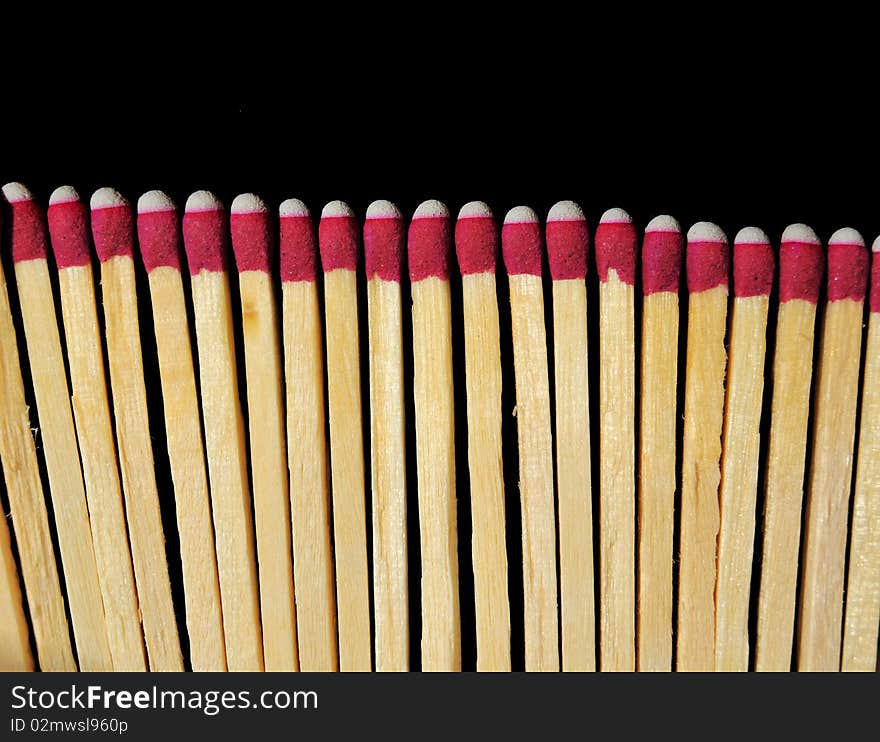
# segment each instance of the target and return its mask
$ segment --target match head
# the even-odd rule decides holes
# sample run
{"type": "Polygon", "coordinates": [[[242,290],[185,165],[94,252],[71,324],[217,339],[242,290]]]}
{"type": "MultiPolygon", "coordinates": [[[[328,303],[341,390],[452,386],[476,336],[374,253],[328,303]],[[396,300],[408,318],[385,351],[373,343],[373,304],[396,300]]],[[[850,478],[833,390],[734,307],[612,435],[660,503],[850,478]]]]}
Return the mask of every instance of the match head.
{"type": "Polygon", "coordinates": [[[223,206],[219,199],[210,192],[202,190],[192,193],[186,201],[183,219],[183,239],[190,275],[195,276],[203,271],[222,272],[226,270],[227,233],[227,224],[223,206]]]}
{"type": "Polygon", "coordinates": [[[273,240],[268,208],[263,200],[254,194],[246,193],[238,196],[234,199],[231,207],[230,228],[233,251],[239,272],[257,271],[270,273],[270,253],[273,240]]]}
{"type": "Polygon", "coordinates": [[[646,227],[642,247],[642,284],[643,294],[647,296],[656,293],[665,292],[678,293],[679,289],[683,248],[683,238],[679,222],[671,215],[659,215],[650,220],[646,227]]]}
{"type": "Polygon", "coordinates": [[[781,236],[781,244],[792,243],[798,243],[814,245],[821,245],[821,242],[813,229],[806,225],[801,223],[795,223],[786,227],[781,236]]]}
{"type": "Polygon", "coordinates": [[[532,209],[526,206],[517,206],[508,211],[503,222],[501,239],[503,260],[509,275],[525,275],[542,276],[542,237],[538,217],[532,209]]]}
{"type": "Polygon", "coordinates": [[[747,227],[740,230],[735,237],[733,255],[734,293],[735,297],[742,298],[761,296],[769,296],[772,289],[775,266],[775,260],[769,239],[764,231],[755,227],[747,227]]]}
{"type": "Polygon", "coordinates": [[[813,229],[804,224],[796,223],[786,227],[782,234],[779,252],[779,301],[783,303],[793,300],[803,300],[815,305],[818,301],[825,264],[825,257],[821,242],[813,229]]]}
{"type": "Polygon", "coordinates": [[[94,192],[90,201],[92,232],[96,251],[101,262],[105,262],[115,257],[133,257],[134,231],[133,217],[129,202],[114,188],[104,187],[94,192]]]}
{"type": "Polygon", "coordinates": [[[162,191],[152,190],[142,195],[137,201],[137,227],[138,241],[143,262],[148,273],[158,267],[170,267],[180,271],[180,251],[179,226],[176,207],[172,199],[162,191]]]}
{"type": "Polygon", "coordinates": [[[70,186],[63,186],[55,189],[50,197],[47,218],[51,244],[58,269],[88,265],[91,261],[91,244],[88,209],[76,190],[70,186]]]}
{"type": "Polygon", "coordinates": [[[400,283],[401,278],[401,266],[404,247],[404,234],[402,214],[395,204],[385,200],[379,200],[371,203],[367,209],[366,218],[363,229],[365,268],[368,281],[374,278],[400,283]]]}
{"type": "Polygon", "coordinates": [[[871,273],[870,302],[870,312],[875,313],[880,312],[880,235],[874,241],[872,247],[873,256],[871,273]]]}
{"type": "Polygon", "coordinates": [[[407,241],[407,249],[410,279],[415,282],[434,277],[448,281],[450,256],[452,249],[452,232],[450,214],[445,204],[436,200],[423,201],[416,209],[409,226],[407,241]]]}
{"type": "Polygon", "coordinates": [[[305,204],[298,199],[292,198],[282,202],[279,208],[279,257],[281,278],[282,282],[314,282],[317,269],[317,255],[314,230],[309,210],[305,204]]]}
{"type": "Polygon", "coordinates": [[[866,294],[869,269],[869,256],[865,246],[865,241],[859,232],[851,228],[837,229],[831,237],[828,244],[828,282],[827,289],[829,302],[847,299],[859,302],[863,301],[866,294]]]}
{"type": "Polygon", "coordinates": [[[729,250],[726,234],[716,224],[709,222],[697,222],[688,230],[686,260],[688,290],[693,293],[709,290],[721,286],[727,287],[729,278],[729,250]]]}
{"type": "Polygon", "coordinates": [[[359,228],[352,210],[346,203],[337,200],[329,203],[324,207],[319,224],[319,247],[324,273],[339,269],[356,271],[359,252],[359,228]]]}
{"type": "Polygon", "coordinates": [[[631,216],[621,208],[613,208],[606,211],[602,216],[596,231],[595,239],[596,261],[600,281],[605,282],[609,279],[609,271],[614,270],[618,280],[629,285],[634,285],[636,272],[637,235],[631,216]]]}
{"type": "Polygon", "coordinates": [[[3,186],[3,195],[10,205],[11,217],[11,249],[13,261],[17,263],[30,260],[45,259],[48,241],[44,215],[28,189],[20,183],[14,182],[3,186]]]}
{"type": "Polygon", "coordinates": [[[495,274],[498,254],[498,234],[496,222],[489,206],[481,201],[473,201],[465,204],[459,211],[455,226],[454,237],[457,258],[461,274],[466,275],[484,273],[495,274]]]}
{"type": "Polygon", "coordinates": [[[545,230],[545,236],[550,270],[553,280],[582,280],[586,277],[590,239],[585,216],[579,205],[572,201],[560,201],[553,205],[548,213],[545,230]]]}

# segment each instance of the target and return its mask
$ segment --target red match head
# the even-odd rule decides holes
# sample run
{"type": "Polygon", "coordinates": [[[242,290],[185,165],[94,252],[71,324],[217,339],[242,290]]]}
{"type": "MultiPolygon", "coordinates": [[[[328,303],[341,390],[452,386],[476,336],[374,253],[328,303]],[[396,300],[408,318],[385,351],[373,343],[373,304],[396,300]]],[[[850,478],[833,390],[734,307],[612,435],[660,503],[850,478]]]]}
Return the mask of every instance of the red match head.
{"type": "Polygon", "coordinates": [[[693,292],[701,292],[721,286],[727,287],[729,274],[729,254],[727,236],[717,225],[709,222],[698,222],[691,227],[687,234],[686,268],[688,291],[693,292]]]}
{"type": "Polygon", "coordinates": [[[309,211],[303,202],[297,199],[287,199],[279,206],[279,253],[281,281],[315,281],[317,267],[317,256],[314,231],[309,211]]]}
{"type": "Polygon", "coordinates": [[[270,273],[270,252],[273,238],[268,207],[258,196],[249,193],[239,195],[234,199],[231,207],[230,228],[233,250],[237,266],[239,272],[256,271],[270,273]]]}
{"type": "Polygon", "coordinates": [[[158,267],[171,267],[180,271],[180,258],[179,253],[180,243],[178,218],[174,202],[163,191],[153,190],[142,195],[138,201],[137,231],[140,250],[145,268],[149,272],[158,267]]]}
{"type": "Polygon", "coordinates": [[[519,206],[510,210],[505,217],[502,229],[502,252],[505,266],[509,275],[527,275],[542,276],[542,235],[537,215],[530,207],[519,206]]]}
{"type": "Polygon", "coordinates": [[[775,267],[774,255],[768,236],[760,228],[748,227],[739,231],[734,239],[733,260],[733,270],[734,296],[741,298],[760,296],[769,296],[772,290],[775,267]]]}
{"type": "Polygon", "coordinates": [[[872,269],[870,295],[870,312],[875,313],[880,312],[880,237],[877,237],[873,243],[872,248],[872,269]]]}
{"type": "Polygon", "coordinates": [[[117,191],[111,188],[100,188],[93,194],[90,202],[92,231],[95,247],[100,261],[104,262],[112,258],[122,256],[133,257],[134,227],[132,212],[129,202],[117,191]]]}
{"type": "Polygon", "coordinates": [[[608,271],[614,269],[619,280],[630,285],[635,285],[637,234],[630,215],[622,209],[614,208],[606,211],[602,216],[596,231],[595,243],[597,267],[600,281],[607,281],[608,271]]]}
{"type": "Polygon", "coordinates": [[[319,224],[319,247],[324,273],[339,269],[355,271],[357,267],[359,250],[359,228],[353,212],[347,204],[341,201],[334,201],[329,203],[324,207],[319,224]]]}
{"type": "Polygon", "coordinates": [[[864,240],[858,231],[850,228],[843,228],[836,231],[828,241],[828,274],[827,293],[829,302],[849,299],[859,302],[864,300],[867,287],[869,259],[864,240]]]}
{"type": "Polygon", "coordinates": [[[807,301],[815,305],[818,302],[825,261],[824,253],[821,243],[816,234],[810,227],[800,223],[789,225],[784,231],[781,238],[779,262],[779,299],[781,303],[797,299],[807,301]]]}
{"type": "Polygon", "coordinates": [[[74,188],[69,186],[63,186],[56,189],[50,196],[47,218],[52,248],[59,269],[87,265],[91,262],[91,241],[88,208],[74,188]]]}
{"type": "Polygon", "coordinates": [[[491,210],[484,202],[474,201],[464,205],[459,212],[455,227],[454,239],[459,267],[462,275],[482,273],[495,273],[498,253],[498,235],[497,226],[491,210]]]}
{"type": "Polygon", "coordinates": [[[372,202],[367,209],[363,232],[365,268],[368,281],[375,277],[385,281],[400,282],[402,258],[404,246],[404,230],[401,212],[392,202],[382,200],[372,202]]]}
{"type": "Polygon", "coordinates": [[[664,292],[677,293],[679,289],[683,246],[683,239],[678,221],[669,215],[661,215],[652,219],[647,225],[642,245],[642,284],[644,296],[664,292]]]}
{"type": "Polygon", "coordinates": [[[46,258],[47,235],[45,221],[42,211],[27,188],[19,183],[10,183],[3,186],[3,194],[10,206],[12,258],[16,262],[46,258]]]}
{"type": "Polygon", "coordinates": [[[417,206],[409,226],[407,244],[409,271],[411,281],[418,281],[431,277],[436,277],[446,281],[449,277],[449,264],[452,247],[452,235],[450,214],[446,206],[441,201],[429,200],[417,206]]]}
{"type": "Polygon", "coordinates": [[[209,191],[197,191],[187,199],[183,220],[183,240],[190,274],[194,276],[203,271],[221,272],[226,270],[227,235],[226,215],[221,202],[209,191]]]}
{"type": "Polygon", "coordinates": [[[560,201],[550,208],[546,221],[545,234],[550,272],[553,280],[584,279],[586,275],[590,240],[585,216],[579,205],[572,201],[560,201]]]}

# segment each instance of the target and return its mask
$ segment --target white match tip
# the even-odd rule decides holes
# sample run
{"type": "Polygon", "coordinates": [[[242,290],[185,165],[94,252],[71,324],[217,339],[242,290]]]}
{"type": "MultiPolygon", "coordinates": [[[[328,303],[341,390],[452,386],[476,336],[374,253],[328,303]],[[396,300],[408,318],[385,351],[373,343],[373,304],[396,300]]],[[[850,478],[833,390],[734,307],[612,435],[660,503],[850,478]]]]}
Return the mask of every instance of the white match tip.
{"type": "Polygon", "coordinates": [[[880,252],[880,236],[878,236],[874,241],[872,245],[872,252],[876,252],[874,253],[880,252]]]}
{"type": "Polygon", "coordinates": [[[782,234],[781,242],[797,242],[814,244],[819,245],[820,241],[813,229],[806,225],[801,223],[795,223],[786,227],[782,234]]]}
{"type": "Polygon", "coordinates": [[[247,193],[236,196],[231,205],[231,214],[263,213],[268,212],[268,208],[264,201],[257,195],[250,193],[247,193]]]}
{"type": "Polygon", "coordinates": [[[191,194],[187,200],[185,206],[185,211],[192,212],[212,211],[222,209],[222,205],[219,199],[213,193],[204,190],[200,190],[191,194]]]}
{"type": "Polygon", "coordinates": [[[539,221],[537,215],[534,210],[526,206],[518,206],[509,210],[504,219],[504,224],[527,223],[536,223],[539,221]]]}
{"type": "Polygon", "coordinates": [[[759,228],[755,227],[744,227],[735,235],[734,244],[769,244],[769,239],[765,232],[759,228]]]}
{"type": "Polygon", "coordinates": [[[17,182],[11,182],[3,186],[2,190],[4,196],[9,203],[31,200],[33,197],[29,189],[22,184],[17,182]]]}
{"type": "Polygon", "coordinates": [[[369,205],[366,212],[366,219],[402,219],[402,214],[396,205],[389,201],[385,200],[376,200],[369,205]]]}
{"type": "Polygon", "coordinates": [[[280,216],[299,217],[309,217],[310,213],[308,207],[300,200],[293,197],[282,202],[279,207],[279,212],[280,216]]]}
{"type": "Polygon", "coordinates": [[[579,205],[573,201],[567,200],[558,202],[552,206],[548,213],[547,222],[558,221],[584,221],[585,217],[584,213],[579,205]]]}
{"type": "Polygon", "coordinates": [[[111,207],[128,205],[126,199],[115,189],[108,187],[97,189],[93,194],[90,201],[90,208],[94,210],[111,207]]]}
{"type": "Polygon", "coordinates": [[[632,219],[628,213],[624,210],[619,208],[611,208],[604,212],[604,213],[600,219],[600,223],[632,223],[632,219]]]}
{"type": "Polygon", "coordinates": [[[55,189],[50,196],[49,201],[49,205],[54,205],[79,201],[80,197],[77,191],[71,186],[62,186],[55,189]]]}
{"type": "Polygon", "coordinates": [[[485,202],[479,201],[471,201],[462,206],[458,214],[458,219],[475,218],[492,218],[493,214],[490,208],[485,202]]]}
{"type": "Polygon", "coordinates": [[[647,232],[668,232],[681,233],[680,223],[673,217],[669,215],[658,215],[649,221],[645,230],[647,232]]]}
{"type": "Polygon", "coordinates": [[[293,197],[282,202],[279,207],[279,214],[283,217],[309,217],[310,213],[308,207],[300,200],[293,197]]]}
{"type": "Polygon", "coordinates": [[[414,219],[421,218],[441,218],[450,216],[449,211],[445,204],[437,200],[426,200],[420,204],[415,210],[413,216],[414,219]]]}
{"type": "Polygon", "coordinates": [[[172,199],[162,191],[158,190],[150,190],[139,197],[137,205],[138,213],[145,213],[167,211],[175,211],[175,205],[172,199]]]}
{"type": "Polygon", "coordinates": [[[710,222],[697,222],[688,230],[687,239],[690,242],[727,242],[727,238],[722,229],[715,224],[710,222]]]}
{"type": "Polygon", "coordinates": [[[335,200],[325,205],[322,211],[321,218],[341,217],[354,217],[354,214],[351,208],[344,202],[339,200],[335,200]]]}
{"type": "Polygon", "coordinates": [[[829,245],[851,245],[865,247],[864,239],[858,231],[852,228],[842,228],[835,231],[829,240],[829,245]]]}

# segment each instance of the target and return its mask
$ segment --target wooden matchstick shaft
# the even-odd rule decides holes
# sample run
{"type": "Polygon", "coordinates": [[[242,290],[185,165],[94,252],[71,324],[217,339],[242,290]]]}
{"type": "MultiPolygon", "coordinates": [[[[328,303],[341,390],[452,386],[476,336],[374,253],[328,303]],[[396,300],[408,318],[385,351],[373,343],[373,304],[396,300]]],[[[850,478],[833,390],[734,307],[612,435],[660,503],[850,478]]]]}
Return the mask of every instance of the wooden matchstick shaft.
{"type": "Polygon", "coordinates": [[[19,572],[13,555],[7,517],[0,517],[0,672],[29,672],[33,670],[33,661],[29,640],[29,633],[19,581],[19,572]]]}
{"type": "Polygon", "coordinates": [[[25,400],[17,344],[4,272],[0,265],[0,452],[30,615],[41,669],[53,671],[76,671],[64,605],[57,571],[27,405],[25,400]]]}

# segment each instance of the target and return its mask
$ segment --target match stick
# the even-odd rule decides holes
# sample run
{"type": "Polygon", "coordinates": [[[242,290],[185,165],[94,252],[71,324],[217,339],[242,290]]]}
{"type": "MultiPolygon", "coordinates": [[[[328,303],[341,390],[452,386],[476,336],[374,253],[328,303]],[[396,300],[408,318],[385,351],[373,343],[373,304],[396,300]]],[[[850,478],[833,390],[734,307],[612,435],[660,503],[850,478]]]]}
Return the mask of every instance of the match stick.
{"type": "Polygon", "coordinates": [[[350,208],[342,202],[334,201],[324,207],[319,225],[319,244],[324,276],[331,470],[336,568],[339,642],[339,663],[341,671],[371,671],[369,581],[366,539],[365,488],[357,298],[358,226],[350,208]]]}
{"type": "Polygon", "coordinates": [[[408,671],[409,665],[408,584],[406,522],[406,473],[401,288],[401,265],[404,237],[401,214],[396,206],[386,201],[376,201],[368,207],[363,232],[367,288],[369,330],[371,462],[373,507],[373,562],[375,629],[375,659],[377,671],[408,671]]]}
{"type": "Polygon", "coordinates": [[[242,414],[239,400],[232,312],[226,262],[227,243],[226,219],[222,205],[212,193],[198,190],[187,199],[183,221],[183,235],[191,282],[199,362],[200,387],[219,578],[227,663],[230,671],[262,671],[264,666],[253,527],[242,414]]]}
{"type": "Polygon", "coordinates": [[[149,281],[163,400],[168,453],[174,489],[183,576],[191,664],[193,671],[225,671],[227,667],[215,548],[197,391],[189,335],[189,328],[181,275],[179,225],[175,204],[161,191],[150,191],[139,198],[137,227],[140,250],[149,281]]]}
{"type": "Polygon", "coordinates": [[[82,671],[109,671],[113,669],[107,637],[103,605],[74,427],[47,259],[47,232],[44,215],[28,191],[18,183],[5,186],[11,206],[11,248],[44,453],[78,660],[82,671]]]}
{"type": "Polygon", "coordinates": [[[779,258],[779,299],[773,369],[773,392],[764,506],[762,568],[758,605],[755,653],[755,670],[760,671],[788,672],[791,668],[806,450],[811,389],[816,308],[824,269],[824,255],[821,243],[812,229],[802,224],[792,224],[782,234],[779,258]]]}
{"type": "Polygon", "coordinates": [[[19,572],[12,550],[10,535],[5,512],[0,519],[0,672],[31,672],[34,668],[29,639],[29,633],[19,581],[19,572]]]}
{"type": "Polygon", "coordinates": [[[280,205],[280,264],[282,284],[282,316],[286,381],[287,441],[292,527],[293,560],[300,667],[302,671],[335,671],[337,667],[336,607],[330,533],[329,494],[325,429],[323,343],[316,275],[317,261],[314,231],[308,210],[300,200],[288,199],[280,205]]]}
{"type": "Polygon", "coordinates": [[[756,508],[761,414],[763,398],[767,319],[770,294],[774,276],[774,256],[769,240],[762,230],[751,227],[740,230],[734,239],[733,258],[733,279],[734,297],[730,327],[729,360],[722,452],[722,472],[720,490],[720,519],[715,596],[715,670],[721,672],[747,672],[749,665],[749,638],[748,625],[756,508]]]}
{"type": "Polygon", "coordinates": [[[73,188],[64,186],[55,190],[51,196],[47,215],[52,246],[57,266],[72,396],[72,404],[92,528],[92,538],[102,593],[109,647],[114,671],[144,671],[146,667],[145,649],[117,461],[116,445],[110,415],[104,368],[103,348],[98,321],[91,261],[91,240],[87,207],[73,188]]]}
{"type": "Polygon", "coordinates": [[[524,602],[525,623],[525,665],[527,671],[559,671],[556,565],[556,541],[552,449],[547,351],[542,280],[542,238],[537,216],[531,208],[520,206],[509,210],[502,229],[502,250],[509,281],[516,388],[516,412],[518,431],[520,488],[522,519],[524,602]]]}
{"type": "Polygon", "coordinates": [[[813,453],[807,502],[799,618],[799,642],[798,665],[800,672],[837,671],[840,667],[844,572],[860,362],[863,310],[868,274],[868,254],[861,235],[853,229],[844,228],[834,233],[829,241],[827,298],[818,371],[818,387],[814,405],[813,453]]]}
{"type": "Polygon", "coordinates": [[[583,212],[575,202],[562,201],[549,210],[546,226],[546,241],[552,282],[556,416],[556,450],[559,526],[559,561],[562,647],[562,670],[567,671],[596,671],[596,645],[593,564],[591,460],[588,371],[586,274],[589,246],[589,233],[583,212]]]}
{"type": "Polygon", "coordinates": [[[268,209],[263,201],[253,194],[241,194],[233,201],[230,220],[232,244],[238,269],[247,384],[250,447],[265,668],[269,671],[297,671],[298,667],[291,538],[291,521],[286,459],[284,405],[281,386],[281,364],[277,324],[277,313],[271,271],[272,241],[268,209]]]}
{"type": "Polygon", "coordinates": [[[638,599],[637,630],[638,644],[637,667],[642,672],[669,672],[672,666],[673,573],[674,500],[677,484],[676,457],[679,312],[678,296],[682,258],[683,240],[678,222],[670,216],[662,215],[651,220],[646,227],[642,248],[642,288],[641,385],[640,406],[638,599]]]}
{"type": "Polygon", "coordinates": [[[496,279],[498,244],[497,226],[489,207],[481,202],[470,202],[460,209],[455,228],[456,251],[461,272],[465,342],[468,452],[472,522],[472,546],[478,671],[499,672],[511,670],[510,617],[505,522],[505,498],[502,451],[502,396],[503,378],[500,354],[500,334],[496,279]]]}
{"type": "Polygon", "coordinates": [[[422,671],[461,671],[461,647],[458,579],[454,417],[449,266],[452,239],[449,213],[445,205],[437,201],[425,201],[415,210],[408,232],[408,252],[412,297],[412,316],[419,517],[421,542],[422,642],[422,671]]]}
{"type": "Polygon", "coordinates": [[[873,256],[870,295],[870,314],[861,407],[861,417],[850,545],[849,573],[846,588],[846,606],[841,670],[871,672],[877,667],[878,629],[880,622],[880,237],[872,245],[873,256]]]}
{"type": "Polygon", "coordinates": [[[120,462],[134,568],[149,662],[151,671],[180,671],[183,666],[166,560],[164,535],[155,476],[140,339],[133,256],[134,228],[130,205],[117,191],[103,187],[94,193],[91,200],[91,219],[94,242],[101,265],[101,280],[109,367],[120,462]]]}
{"type": "Polygon", "coordinates": [[[600,403],[600,668],[604,671],[632,672],[635,668],[635,390],[634,288],[636,264],[636,233],[629,214],[620,209],[610,209],[603,214],[596,232],[596,258],[599,277],[600,403]]]}
{"type": "MultiPolygon", "coordinates": [[[[0,453],[20,562],[40,667],[44,671],[72,671],[76,669],[50,532],[32,431],[25,397],[16,338],[3,268],[0,263],[0,453]]],[[[4,195],[9,202],[22,199],[17,183],[3,187],[4,195]]],[[[23,647],[12,644],[8,651],[4,642],[4,652],[11,651],[13,657],[25,664],[27,659],[23,647]]],[[[9,625],[10,632],[19,636],[20,626],[9,625]]],[[[18,614],[13,601],[8,610],[18,614]]],[[[13,579],[6,568],[7,580],[13,579]]],[[[14,588],[8,593],[14,598],[14,588]]],[[[4,640],[7,630],[4,626],[4,640]]]]}
{"type": "Polygon", "coordinates": [[[677,670],[682,671],[714,671],[716,545],[719,527],[719,499],[721,440],[724,408],[726,356],[724,343],[726,328],[728,292],[728,244],[724,232],[714,224],[699,221],[687,233],[686,265],[689,296],[684,425],[682,465],[677,650],[677,670]]]}

